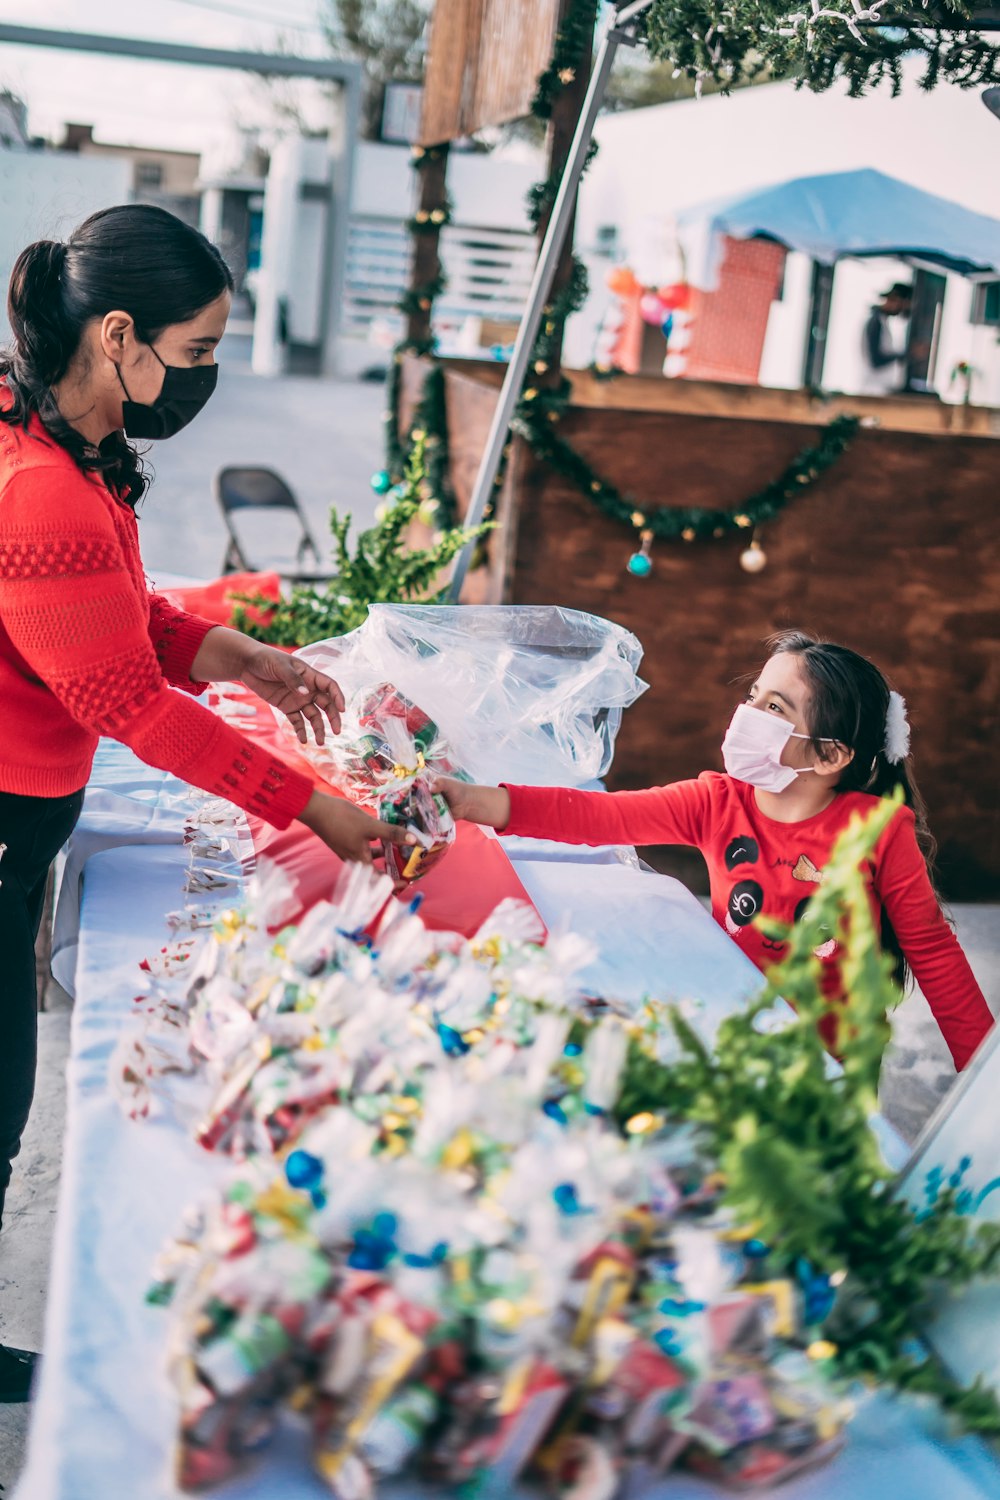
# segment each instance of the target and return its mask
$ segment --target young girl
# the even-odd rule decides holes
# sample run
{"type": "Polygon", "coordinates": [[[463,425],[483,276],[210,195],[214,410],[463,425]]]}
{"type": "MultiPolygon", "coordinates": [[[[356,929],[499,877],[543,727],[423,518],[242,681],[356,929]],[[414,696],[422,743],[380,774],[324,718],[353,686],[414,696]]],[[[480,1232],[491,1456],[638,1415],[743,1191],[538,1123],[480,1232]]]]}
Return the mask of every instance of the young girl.
{"type": "MultiPolygon", "coordinates": [[[[832,846],[855,812],[872,809],[876,799],[901,785],[906,801],[880,837],[865,872],[884,947],[896,957],[896,977],[903,986],[911,969],[930,1005],[958,1069],[963,1069],[994,1020],[931,884],[926,857],[933,853],[922,802],[907,768],[909,733],[903,701],[873,664],[851,650],[793,631],[772,638],[770,657],[734,715],[721,747],[726,773],[704,772],[696,779],[641,791],[612,793],[514,786],[480,787],[445,778],[439,785],[456,816],[514,835],[585,844],[681,844],[700,848],[709,868],[713,916],[763,971],[780,959],[785,946],[766,937],[753,920],[762,913],[786,923],[794,922],[821,881],[832,846]]],[[[835,938],[817,950],[825,966],[824,991],[833,997],[841,993],[835,938]]]]}

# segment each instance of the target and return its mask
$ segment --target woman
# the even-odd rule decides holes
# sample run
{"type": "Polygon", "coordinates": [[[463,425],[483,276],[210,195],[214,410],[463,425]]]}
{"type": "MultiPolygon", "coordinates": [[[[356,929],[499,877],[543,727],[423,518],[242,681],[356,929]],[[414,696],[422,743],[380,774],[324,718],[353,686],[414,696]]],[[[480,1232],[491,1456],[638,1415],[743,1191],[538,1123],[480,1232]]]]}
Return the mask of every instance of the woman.
{"type": "MultiPolygon", "coordinates": [[[[194,701],[211,680],[238,680],[287,715],[304,743],[307,720],[322,743],[325,717],[337,733],[344,704],[337,683],[275,649],[176,609],[145,586],[134,511],[148,483],[131,439],[166,439],[198,414],[214,390],[218,371],[213,357],[229,316],[233,279],[220,254],[202,235],[160,208],[134,204],[105,210],[88,219],[64,244],[46,241],[28,246],[15,263],[7,302],[14,346],[0,357],[0,843],[0,938],[4,964],[0,996],[0,1211],[33,1094],[36,1054],[34,951],[48,867],[76,823],[99,735],[111,735],[144,759],[283,828],[298,818],[344,859],[370,861],[372,840],[406,841],[400,831],[313,787],[312,783],[194,701]]],[[[0,1391],[19,1388],[27,1366],[13,1354],[0,1362],[0,1391]]]]}

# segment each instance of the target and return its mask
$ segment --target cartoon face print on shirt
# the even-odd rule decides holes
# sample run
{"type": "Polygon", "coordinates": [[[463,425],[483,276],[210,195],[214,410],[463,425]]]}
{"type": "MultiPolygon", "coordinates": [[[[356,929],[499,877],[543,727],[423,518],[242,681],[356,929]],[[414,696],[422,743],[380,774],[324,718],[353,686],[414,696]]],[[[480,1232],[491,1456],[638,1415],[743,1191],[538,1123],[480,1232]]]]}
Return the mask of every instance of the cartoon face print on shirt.
{"type": "Polygon", "coordinates": [[[741,928],[747,927],[760,914],[763,904],[763,889],[759,882],[753,879],[746,878],[738,882],[731,890],[727,906],[725,925],[731,936],[737,936],[741,928]]]}
{"type": "Polygon", "coordinates": [[[742,864],[756,864],[759,858],[759,847],[756,840],[747,834],[735,838],[730,842],[725,851],[724,858],[727,870],[732,871],[742,864]]]}
{"type": "MultiPolygon", "coordinates": [[[[734,885],[729,895],[725,921],[726,930],[734,937],[738,935],[741,929],[749,925],[761,911],[763,902],[763,888],[757,880],[750,878],[743,878],[734,885]]],[[[733,839],[726,848],[724,858],[727,870],[734,871],[745,865],[755,865],[759,858],[758,842],[749,835],[741,835],[733,839]]]]}
{"type": "MultiPolygon", "coordinates": [[[[831,958],[838,949],[838,942],[835,936],[831,935],[828,939],[813,950],[816,957],[822,960],[831,958]]],[[[796,923],[802,918],[811,898],[807,896],[800,901],[795,908],[794,919],[796,923]]]]}
{"type": "MultiPolygon", "coordinates": [[[[752,877],[741,867],[758,865],[760,856],[759,845],[751,835],[745,834],[732,839],[723,853],[726,869],[741,876],[733,885],[728,896],[724,924],[730,936],[737,939],[764,912],[765,890],[760,880],[752,877]]],[[[806,854],[799,854],[796,859],[780,860],[778,864],[789,868],[794,881],[817,885],[822,881],[823,873],[806,854]]],[[[786,942],[764,935],[757,929],[759,940],[764,950],[776,961],[782,957],[787,947],[786,942]]],[[[836,940],[832,937],[815,951],[820,958],[830,957],[837,948],[836,940]]],[[[807,895],[796,906],[793,920],[798,921],[808,901],[807,895]]]]}

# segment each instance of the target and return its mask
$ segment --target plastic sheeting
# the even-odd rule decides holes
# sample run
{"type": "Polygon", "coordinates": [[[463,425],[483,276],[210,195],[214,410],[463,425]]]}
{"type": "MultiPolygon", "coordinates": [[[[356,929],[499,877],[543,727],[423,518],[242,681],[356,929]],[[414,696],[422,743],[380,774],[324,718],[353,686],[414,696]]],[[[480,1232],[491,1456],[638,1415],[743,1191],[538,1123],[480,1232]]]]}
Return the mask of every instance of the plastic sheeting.
{"type": "Polygon", "coordinates": [[[610,766],[623,712],[648,686],[637,675],[643,648],[631,632],[597,616],[552,606],[425,606],[373,605],[365,625],[348,635],[305,647],[297,655],[337,679],[348,697],[358,688],[388,680],[435,720],[455,759],[476,782],[494,783],[504,780],[530,785],[580,786],[604,775],[610,766]]]}

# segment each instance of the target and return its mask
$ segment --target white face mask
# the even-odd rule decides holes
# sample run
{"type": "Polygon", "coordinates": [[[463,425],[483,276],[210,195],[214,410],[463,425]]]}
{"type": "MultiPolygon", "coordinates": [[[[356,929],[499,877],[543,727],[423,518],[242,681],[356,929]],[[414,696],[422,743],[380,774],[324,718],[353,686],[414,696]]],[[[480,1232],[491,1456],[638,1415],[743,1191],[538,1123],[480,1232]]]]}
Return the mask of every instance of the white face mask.
{"type": "Polygon", "coordinates": [[[726,772],[734,778],[765,791],[779,793],[792,784],[797,776],[813,771],[810,766],[799,770],[781,763],[782,753],[790,737],[812,740],[812,736],[796,733],[788,723],[773,715],[743,702],[737,706],[722,745],[722,753],[726,772]]]}

